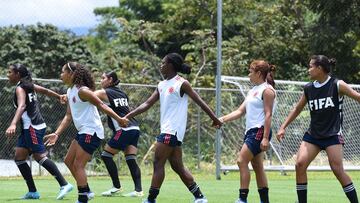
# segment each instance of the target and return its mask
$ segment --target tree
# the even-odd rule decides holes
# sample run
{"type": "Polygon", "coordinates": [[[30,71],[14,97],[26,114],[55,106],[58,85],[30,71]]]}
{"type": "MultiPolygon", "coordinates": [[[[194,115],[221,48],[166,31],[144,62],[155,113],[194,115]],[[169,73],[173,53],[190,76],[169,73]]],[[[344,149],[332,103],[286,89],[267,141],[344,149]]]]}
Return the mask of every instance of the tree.
{"type": "Polygon", "coordinates": [[[22,63],[31,69],[33,77],[50,78],[59,78],[60,69],[62,65],[69,61],[77,61],[84,64],[92,65],[96,65],[93,60],[92,54],[88,51],[83,39],[68,31],[61,31],[55,26],[48,24],[39,24],[27,26],[19,25],[0,28],[0,43],[2,46],[0,53],[0,67],[7,68],[8,65],[15,63],[22,63]]]}

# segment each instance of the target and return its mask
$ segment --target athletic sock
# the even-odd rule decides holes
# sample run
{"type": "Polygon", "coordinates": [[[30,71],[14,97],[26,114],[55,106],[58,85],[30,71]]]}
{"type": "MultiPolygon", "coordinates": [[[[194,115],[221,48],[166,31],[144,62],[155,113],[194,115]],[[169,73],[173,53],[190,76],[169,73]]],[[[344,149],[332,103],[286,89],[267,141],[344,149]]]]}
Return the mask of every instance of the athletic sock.
{"type": "Polygon", "coordinates": [[[242,201],[247,202],[247,198],[249,191],[249,189],[239,189],[239,199],[242,201]]]}
{"type": "Polygon", "coordinates": [[[121,186],[120,181],[118,175],[118,171],[115,163],[113,159],[113,154],[109,152],[105,151],[103,151],[101,155],[101,157],[105,165],[110,176],[112,180],[113,186],[116,188],[120,188],[121,186]]]}
{"type": "Polygon", "coordinates": [[[29,166],[25,160],[15,160],[15,162],[21,173],[24,179],[25,180],[28,187],[29,192],[36,192],[37,190],[35,186],[31,172],[31,170],[29,166]]]}
{"type": "Polygon", "coordinates": [[[148,199],[149,202],[154,203],[157,196],[158,196],[159,192],[159,188],[155,188],[151,186],[149,190],[149,194],[147,199],[148,199]]]}
{"type": "Polygon", "coordinates": [[[297,183],[296,187],[298,199],[298,203],[307,203],[307,183],[297,183]]]}
{"type": "Polygon", "coordinates": [[[269,188],[265,187],[263,188],[259,188],[258,190],[260,197],[261,202],[264,203],[269,203],[269,198],[268,194],[269,188]]]}
{"type": "Polygon", "coordinates": [[[343,187],[343,191],[344,191],[348,199],[349,199],[351,203],[358,203],[358,200],[356,190],[353,184],[354,183],[351,183],[343,187]]]}
{"type": "Polygon", "coordinates": [[[130,154],[125,156],[126,160],[126,162],[131,173],[132,178],[135,186],[135,191],[139,192],[142,191],[141,178],[141,172],[139,167],[136,161],[136,155],[134,154],[130,154]]]}
{"type": "Polygon", "coordinates": [[[52,175],[53,175],[58,182],[60,186],[64,186],[68,184],[67,182],[62,175],[58,169],[54,162],[46,157],[43,157],[38,163],[42,166],[52,175]]]}
{"type": "Polygon", "coordinates": [[[196,183],[195,181],[194,183],[189,186],[188,188],[190,192],[194,195],[195,199],[204,198],[204,196],[201,191],[200,188],[196,183]]]}
{"type": "Polygon", "coordinates": [[[83,203],[87,203],[88,201],[88,196],[87,196],[90,191],[90,189],[88,185],[88,184],[85,186],[78,186],[78,201],[83,203]]]}

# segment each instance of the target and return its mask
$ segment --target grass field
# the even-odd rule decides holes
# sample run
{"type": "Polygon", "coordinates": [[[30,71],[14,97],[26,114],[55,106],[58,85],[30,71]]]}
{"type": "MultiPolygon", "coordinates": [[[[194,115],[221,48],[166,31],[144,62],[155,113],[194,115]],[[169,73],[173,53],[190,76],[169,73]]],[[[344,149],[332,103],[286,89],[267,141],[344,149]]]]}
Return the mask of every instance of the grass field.
{"type": "MultiPolygon", "coordinates": [[[[41,195],[41,200],[21,200],[19,199],[27,190],[25,183],[20,176],[15,178],[0,178],[0,202],[24,202],[28,203],[35,202],[44,202],[48,203],[55,202],[61,202],[65,203],[70,202],[75,203],[77,196],[77,191],[73,190],[64,200],[60,201],[55,200],[59,188],[56,181],[50,177],[35,177],[35,182],[41,195]]],[[[232,172],[225,176],[223,175],[221,180],[216,180],[213,174],[204,172],[198,173],[193,171],[195,177],[203,192],[211,203],[232,203],[238,198],[239,177],[237,172],[232,172]]],[[[346,197],[339,183],[331,172],[309,172],[308,197],[308,202],[313,203],[343,203],[348,202],[346,197]]],[[[292,171],[285,176],[281,175],[277,172],[268,172],[270,192],[270,201],[273,203],[294,203],[296,199],[295,184],[295,175],[292,171]]],[[[167,176],[161,189],[157,203],[189,203],[194,199],[187,189],[173,172],[167,172],[167,176]]],[[[118,203],[122,202],[131,203],[139,203],[144,198],[114,197],[103,197],[99,195],[111,186],[110,178],[105,177],[93,177],[89,178],[89,184],[92,190],[96,193],[96,198],[90,202],[97,203],[118,203]]],[[[251,203],[259,202],[254,175],[252,172],[252,178],[248,201],[251,203]]],[[[130,192],[133,188],[131,178],[127,176],[123,177],[121,175],[120,179],[125,192],[130,192]]],[[[359,191],[360,185],[360,172],[350,172],[349,174],[352,178],[359,191]]],[[[143,187],[146,197],[149,186],[151,177],[148,175],[143,175],[143,187]]],[[[74,183],[73,177],[66,177],[70,182],[74,183]]]]}

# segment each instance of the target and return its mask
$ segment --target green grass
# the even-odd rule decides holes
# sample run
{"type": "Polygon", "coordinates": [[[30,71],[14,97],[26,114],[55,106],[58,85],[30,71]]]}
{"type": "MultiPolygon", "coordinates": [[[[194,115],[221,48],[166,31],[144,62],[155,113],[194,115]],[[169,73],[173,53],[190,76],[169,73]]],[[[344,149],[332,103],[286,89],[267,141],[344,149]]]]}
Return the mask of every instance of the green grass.
{"type": "MultiPolygon", "coordinates": [[[[23,201],[18,199],[28,190],[22,178],[18,177],[14,178],[0,178],[0,202],[24,202],[28,203],[35,202],[44,202],[49,203],[53,202],[74,203],[77,197],[77,193],[74,189],[63,201],[56,201],[55,198],[59,189],[56,181],[50,177],[35,177],[35,182],[41,195],[41,200],[29,200],[23,201]]],[[[237,172],[233,172],[225,176],[223,175],[221,180],[215,180],[215,176],[210,173],[197,173],[193,170],[195,179],[208,199],[210,203],[232,203],[238,198],[239,176],[237,172]]],[[[332,203],[347,202],[347,199],[339,183],[331,172],[308,172],[309,181],[308,188],[308,202],[315,203],[332,203]]],[[[268,172],[269,185],[270,189],[270,199],[272,203],[292,203],[296,201],[295,182],[295,175],[292,171],[285,176],[280,175],[278,172],[268,172]]],[[[193,197],[175,174],[167,171],[167,175],[158,197],[158,203],[190,203],[193,197]]],[[[99,203],[118,203],[122,202],[131,203],[139,203],[144,198],[136,198],[114,197],[107,198],[98,196],[111,185],[110,178],[106,177],[89,177],[89,184],[92,190],[96,193],[96,198],[90,202],[99,203]]],[[[251,203],[259,202],[254,173],[252,173],[252,179],[248,201],[251,203]]],[[[121,175],[120,179],[125,192],[129,192],[134,188],[130,177],[121,175]]],[[[352,177],[354,184],[360,188],[360,172],[351,172],[348,174],[352,177]]],[[[143,177],[143,188],[147,196],[151,176],[145,174],[143,177]]],[[[66,177],[72,184],[76,181],[71,177],[66,177]]]]}

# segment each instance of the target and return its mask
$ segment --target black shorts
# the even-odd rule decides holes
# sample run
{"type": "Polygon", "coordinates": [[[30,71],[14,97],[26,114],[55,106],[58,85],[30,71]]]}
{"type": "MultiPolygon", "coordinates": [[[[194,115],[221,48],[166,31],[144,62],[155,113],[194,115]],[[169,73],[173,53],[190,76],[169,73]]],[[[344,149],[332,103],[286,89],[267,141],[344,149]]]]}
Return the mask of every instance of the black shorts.
{"type": "MultiPolygon", "coordinates": [[[[253,155],[254,156],[255,156],[262,152],[260,145],[263,138],[264,132],[264,127],[260,127],[262,128],[252,128],[247,131],[244,138],[244,142],[252,153],[253,155]]],[[[270,128],[269,141],[270,141],[272,136],[272,132],[270,128]]]]}
{"type": "Polygon", "coordinates": [[[340,144],[344,145],[344,140],[342,135],[337,135],[333,136],[323,139],[319,139],[315,138],[312,136],[307,132],[306,132],[303,137],[303,141],[313,144],[317,146],[322,150],[326,150],[327,147],[334,145],[340,144]]]}
{"type": "Polygon", "coordinates": [[[112,137],[108,142],[107,144],[112,148],[117,149],[123,151],[125,150],[127,146],[132,145],[135,147],[137,147],[138,142],[140,134],[140,131],[136,129],[131,129],[133,130],[126,130],[128,131],[122,130],[116,131],[112,137]]]}
{"type": "Polygon", "coordinates": [[[31,125],[29,128],[30,129],[22,129],[21,135],[18,138],[17,144],[16,146],[18,147],[25,148],[30,150],[30,153],[37,153],[41,154],[46,152],[46,149],[43,142],[43,138],[45,134],[46,128],[45,128],[38,130],[34,129],[31,125]]]}
{"type": "Polygon", "coordinates": [[[181,146],[182,144],[182,142],[180,141],[178,141],[177,137],[174,135],[163,133],[162,133],[156,137],[157,141],[157,142],[161,143],[166,144],[172,147],[181,146]]]}
{"type": "Polygon", "coordinates": [[[93,134],[95,135],[85,134],[77,134],[76,138],[75,139],[84,151],[85,151],[91,155],[93,154],[95,150],[99,147],[101,143],[101,139],[97,137],[96,133],[93,134]]]}

